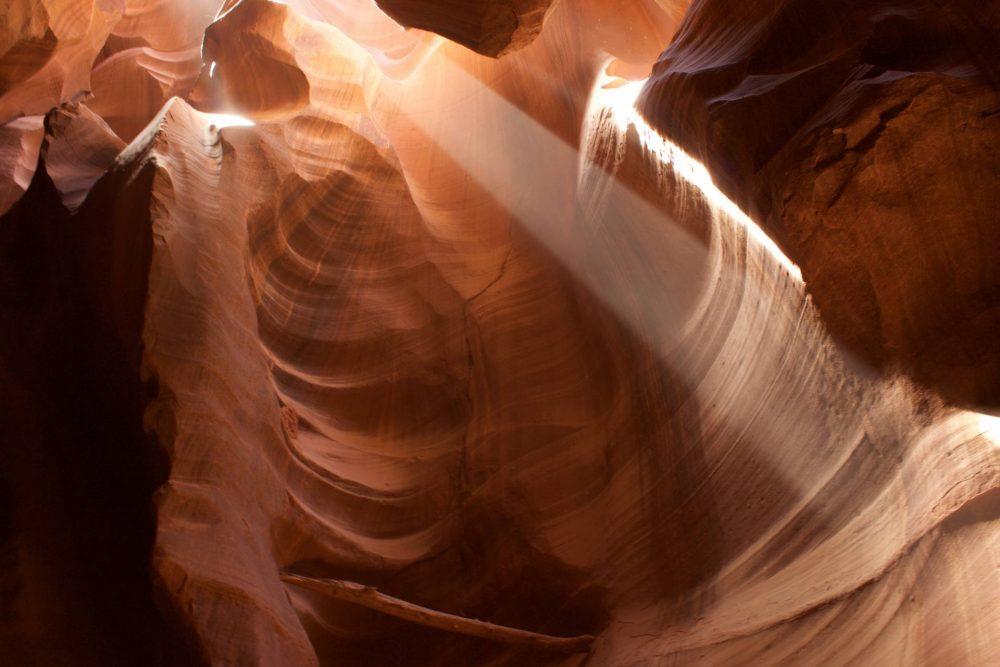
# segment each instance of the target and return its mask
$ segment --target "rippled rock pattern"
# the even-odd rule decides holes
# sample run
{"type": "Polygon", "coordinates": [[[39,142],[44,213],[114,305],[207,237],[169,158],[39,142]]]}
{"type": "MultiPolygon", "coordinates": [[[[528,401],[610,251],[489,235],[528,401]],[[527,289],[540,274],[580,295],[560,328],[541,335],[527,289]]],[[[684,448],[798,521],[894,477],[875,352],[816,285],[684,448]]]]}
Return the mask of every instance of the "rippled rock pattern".
{"type": "Polygon", "coordinates": [[[997,355],[995,55],[985,47],[998,24],[962,5],[840,3],[601,0],[448,3],[440,0],[99,0],[95,2],[16,2],[2,26],[0,152],[0,416],[0,658],[7,664],[425,665],[988,664],[1000,660],[997,551],[1000,462],[997,355]],[[511,644],[513,629],[530,631],[535,640],[511,644]],[[349,583],[304,586],[303,577],[349,583]]]}
{"type": "Polygon", "coordinates": [[[819,3],[803,0],[740,3],[706,0],[696,6],[656,65],[643,95],[642,110],[653,125],[708,162],[724,191],[755,215],[802,267],[810,292],[832,332],[857,355],[878,366],[904,369],[952,400],[995,410],[1000,406],[1000,312],[996,287],[1000,280],[994,249],[1000,245],[996,212],[1000,165],[996,147],[1000,124],[1000,64],[995,54],[1000,32],[1000,2],[866,2],[853,0],[819,3]]]}

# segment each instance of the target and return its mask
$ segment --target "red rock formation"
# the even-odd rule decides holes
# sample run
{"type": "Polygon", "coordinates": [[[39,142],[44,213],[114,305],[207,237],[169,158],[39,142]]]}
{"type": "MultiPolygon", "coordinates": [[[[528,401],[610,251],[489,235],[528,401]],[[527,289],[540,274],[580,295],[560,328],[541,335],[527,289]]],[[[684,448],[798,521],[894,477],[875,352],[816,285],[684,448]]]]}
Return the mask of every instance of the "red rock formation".
{"type": "Polygon", "coordinates": [[[94,184],[111,166],[125,144],[100,117],[82,103],[54,109],[47,117],[45,169],[59,193],[62,203],[70,211],[77,210],[94,184]]]}
{"type": "MultiPolygon", "coordinates": [[[[126,4],[93,63],[94,98],[72,105],[61,99],[4,127],[0,147],[12,208],[0,221],[0,315],[0,374],[4,439],[0,446],[0,657],[15,664],[536,664],[923,663],[988,664],[994,657],[1000,430],[996,418],[954,406],[930,389],[955,387],[888,367],[872,367],[842,343],[810,261],[842,271],[839,255],[803,255],[782,235],[790,260],[714,183],[706,170],[635,109],[641,79],[671,36],[683,7],[642,0],[555,2],[535,40],[494,59],[425,33],[403,31],[368,2],[243,0],[214,7],[137,0],[126,4]]],[[[947,102],[906,87],[924,79],[909,77],[871,88],[868,124],[844,125],[844,151],[861,150],[879,165],[893,157],[888,135],[906,152],[940,144],[934,126],[894,122],[958,112],[974,120],[982,84],[955,81],[947,102]],[[886,122],[875,120],[905,92],[916,101],[886,122]]],[[[644,91],[645,114],[659,123],[676,110],[679,141],[695,150],[705,108],[666,93],[679,76],[663,63],[644,91]]],[[[723,155],[739,166],[754,138],[709,137],[701,149],[728,193],[750,192],[761,175],[721,167],[723,155]]],[[[868,204],[865,178],[851,176],[838,201],[866,210],[890,233],[901,177],[885,171],[884,198],[868,204]]],[[[672,50],[717,25],[722,45],[741,15],[702,1],[694,6],[672,50]]],[[[932,193],[966,209],[989,206],[991,192],[943,180],[932,193]]],[[[941,338],[938,368],[984,377],[987,369],[961,359],[966,341],[941,338]]],[[[885,287],[921,303],[904,286],[921,275],[911,262],[885,261],[885,287]]],[[[790,183],[803,183],[816,161],[781,157],[790,183]]],[[[429,28],[448,34],[431,2],[415,3],[429,28]]],[[[988,271],[969,271],[967,293],[993,289],[988,271]]],[[[766,220],[805,229],[789,207],[766,220]]],[[[726,50],[709,48],[698,66],[722,66],[726,50]]],[[[964,126],[988,136],[990,115],[964,126]]]]}
{"type": "Polygon", "coordinates": [[[539,33],[553,0],[376,0],[379,6],[390,16],[404,26],[430,30],[484,55],[496,57],[520,48],[531,42],[539,33]]]}
{"type": "Polygon", "coordinates": [[[205,28],[210,25],[223,0],[189,0],[182,2],[167,0],[127,0],[121,20],[116,24],[93,67],[90,107],[102,117],[123,140],[131,141],[159,111],[170,97],[187,95],[201,70],[209,65],[202,60],[202,46],[205,28]]]}
{"type": "Polygon", "coordinates": [[[44,133],[43,126],[43,118],[39,116],[26,116],[10,122],[0,127],[0,157],[2,161],[0,168],[0,212],[6,212],[23,194],[28,187],[34,174],[44,133]]]}
{"type": "Polygon", "coordinates": [[[847,0],[829,3],[798,1],[733,3],[709,0],[695,4],[670,48],[663,54],[644,93],[643,110],[653,125],[708,162],[725,191],[757,217],[801,266],[813,298],[834,334],[868,362],[904,368],[955,401],[997,407],[1000,403],[1000,339],[995,335],[1000,325],[1000,276],[992,249],[1000,245],[1000,227],[995,225],[999,167],[997,150],[1000,72],[995,54],[1000,37],[1000,2],[905,2],[877,4],[847,0]]]}
{"type": "Polygon", "coordinates": [[[134,340],[142,314],[142,234],[127,249],[138,270],[130,275],[136,282],[114,285],[106,280],[106,268],[117,263],[108,254],[107,209],[83,211],[71,220],[42,162],[25,196],[0,220],[0,314],[4,323],[0,341],[0,544],[2,575],[0,587],[0,660],[5,664],[184,664],[182,643],[155,603],[147,565],[156,527],[149,509],[151,492],[164,481],[164,464],[142,430],[142,413],[147,394],[135,371],[139,356],[134,344],[127,349],[120,342],[134,340]],[[117,334],[108,310],[112,303],[114,319],[126,324],[117,334]],[[130,292],[139,299],[123,298],[130,292]]]}
{"type": "Polygon", "coordinates": [[[6,10],[0,33],[0,125],[22,116],[41,115],[63,102],[79,99],[89,88],[91,65],[113,27],[122,15],[123,3],[119,0],[12,0],[6,10]]]}
{"type": "Polygon", "coordinates": [[[42,117],[53,107],[82,98],[90,88],[91,64],[123,11],[119,3],[90,0],[11,0],[0,23],[0,163],[0,213],[6,212],[28,187],[33,175],[42,138],[42,117]]]}

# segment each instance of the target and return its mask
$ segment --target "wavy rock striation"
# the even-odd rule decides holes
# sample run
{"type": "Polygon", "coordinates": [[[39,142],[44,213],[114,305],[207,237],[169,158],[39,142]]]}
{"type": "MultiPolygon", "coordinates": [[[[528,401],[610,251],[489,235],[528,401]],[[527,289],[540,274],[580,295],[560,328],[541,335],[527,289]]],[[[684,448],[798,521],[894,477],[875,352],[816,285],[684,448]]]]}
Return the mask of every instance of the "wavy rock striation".
{"type": "MultiPolygon", "coordinates": [[[[784,3],[750,28],[757,4],[726,12],[710,0],[697,2],[649,81],[640,81],[677,26],[684,6],[641,0],[561,2],[537,11],[533,40],[455,37],[485,54],[396,24],[366,1],[175,3],[129,0],[99,43],[89,101],[57,100],[0,128],[8,212],[0,220],[0,314],[20,326],[0,327],[0,412],[7,427],[0,448],[0,656],[15,664],[473,664],[562,665],[987,663],[995,660],[1000,434],[997,418],[955,404],[991,396],[990,356],[963,357],[986,328],[931,336],[928,322],[946,312],[992,313],[927,282],[928,266],[904,252],[941,253],[965,296],[992,293],[991,272],[964,233],[991,233],[971,211],[988,208],[990,191],[914,169],[926,190],[962,211],[937,227],[940,249],[911,234],[912,210],[893,203],[915,187],[890,166],[920,150],[948,159],[947,143],[984,170],[990,153],[964,142],[993,136],[985,83],[960,71],[846,77],[822,93],[833,121],[753,124],[755,116],[702,98],[714,87],[759,85],[754,102],[796,115],[771,98],[800,63],[847,39],[895,48],[856,29],[777,49],[772,39],[818,21],[815,8],[784,3]],[[858,263],[872,259],[826,227],[809,231],[799,205],[810,172],[848,160],[838,198],[811,216],[864,213],[878,250],[880,289],[865,306],[858,263]],[[792,133],[760,169],[742,162],[763,131],[792,133]],[[874,329],[905,337],[910,355],[866,347],[874,329]],[[844,143],[817,167],[809,132],[844,143]],[[791,193],[781,206],[760,203],[780,176],[791,193]],[[757,213],[791,259],[724,192],[757,213]],[[770,44],[753,67],[783,71],[747,74],[742,58],[770,44]],[[945,141],[932,120],[941,116],[961,135],[945,141]],[[841,278],[842,292],[824,291],[823,270],[841,278]],[[862,324],[846,326],[836,299],[862,324]],[[720,182],[685,151],[704,155],[720,182]]],[[[439,2],[396,3],[447,36],[439,2]]],[[[950,26],[946,46],[975,24],[910,3],[904,18],[929,12],[950,26]]]]}
{"type": "Polygon", "coordinates": [[[1000,40],[1000,4],[903,2],[875,4],[850,0],[826,3],[791,0],[773,3],[700,2],[693,6],[673,43],[661,57],[643,94],[642,109],[650,122],[710,165],[724,191],[754,214],[803,269],[810,292],[834,335],[869,363],[905,369],[954,401],[997,408],[1000,353],[998,343],[1000,276],[990,250],[1000,244],[995,216],[998,171],[997,152],[1000,71],[993,46],[1000,40]]]}

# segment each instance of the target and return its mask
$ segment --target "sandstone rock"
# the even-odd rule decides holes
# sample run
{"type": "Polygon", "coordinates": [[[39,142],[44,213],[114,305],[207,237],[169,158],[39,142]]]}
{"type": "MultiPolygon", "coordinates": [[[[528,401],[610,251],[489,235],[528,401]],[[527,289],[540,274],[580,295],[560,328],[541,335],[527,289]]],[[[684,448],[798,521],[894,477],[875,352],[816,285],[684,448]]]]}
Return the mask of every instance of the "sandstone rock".
{"type": "Polygon", "coordinates": [[[0,172],[0,213],[5,213],[23,194],[28,187],[34,174],[44,133],[42,116],[27,116],[10,122],[0,127],[0,156],[2,160],[0,172]]]}
{"type": "Polygon", "coordinates": [[[553,0],[376,0],[380,8],[404,26],[433,31],[484,55],[498,57],[529,44],[539,33],[553,0]]]}
{"type": "MultiPolygon", "coordinates": [[[[991,165],[991,94],[977,76],[927,63],[957,50],[939,47],[920,56],[920,73],[824,74],[816,81],[807,63],[853,39],[881,63],[907,41],[893,26],[931,12],[952,42],[972,24],[922,5],[888,14],[878,40],[864,32],[867,7],[830,29],[813,5],[778,5],[764,22],[761,6],[697,2],[636,107],[649,67],[671,37],[687,5],[649,0],[584,0],[536,5],[534,39],[461,33],[466,45],[399,26],[367,0],[128,1],[92,61],[93,98],[78,104],[61,99],[0,129],[1,172],[11,206],[0,224],[0,584],[0,660],[14,664],[783,664],[868,663],[989,664],[995,655],[1000,421],[954,404],[958,388],[989,385],[982,356],[953,354],[989,329],[988,227],[980,226],[996,192],[951,177],[991,165]],[[932,314],[961,311],[967,324],[931,337],[932,314]],[[914,210],[956,205],[955,215],[918,228],[914,210]],[[906,343],[879,358],[864,342],[877,335],[906,343]],[[687,50],[690,91],[669,56],[687,50]],[[725,193],[763,220],[791,259],[725,193]],[[712,86],[725,87],[722,111],[701,99],[712,86]],[[803,107],[830,102],[823,119],[800,119],[803,107]],[[755,46],[767,47],[749,75],[740,68],[755,46]],[[495,636],[534,638],[526,646],[493,641],[495,636]],[[708,160],[708,171],[672,139],[708,160]]],[[[441,34],[456,28],[438,2],[405,5],[441,34]]]]}
{"type": "Polygon", "coordinates": [[[1000,275],[990,249],[1000,244],[996,218],[998,120],[998,70],[995,55],[1000,7],[996,2],[950,4],[903,2],[878,5],[850,0],[821,4],[791,0],[777,3],[702,2],[692,8],[676,39],[662,56],[643,94],[643,111],[653,124],[709,163],[724,190],[760,220],[802,268],[811,293],[834,334],[856,354],[877,365],[902,368],[957,403],[997,407],[1000,358],[998,343],[1000,275]]]}
{"type": "Polygon", "coordinates": [[[209,65],[202,60],[203,33],[220,8],[223,0],[190,0],[183,2],[172,2],[168,0],[128,0],[121,19],[115,26],[93,68],[91,89],[93,96],[87,105],[102,117],[124,141],[129,142],[150,122],[170,97],[188,95],[201,71],[209,65]]]}
{"type": "Polygon", "coordinates": [[[93,185],[111,166],[125,144],[111,129],[104,120],[82,103],[53,110],[46,118],[45,157],[45,169],[61,196],[61,202],[70,211],[76,211],[83,202],[93,185]]]}
{"type": "Polygon", "coordinates": [[[43,115],[50,109],[64,102],[78,100],[89,90],[91,65],[123,11],[123,2],[119,0],[12,0],[0,24],[0,125],[22,116],[43,115]]]}

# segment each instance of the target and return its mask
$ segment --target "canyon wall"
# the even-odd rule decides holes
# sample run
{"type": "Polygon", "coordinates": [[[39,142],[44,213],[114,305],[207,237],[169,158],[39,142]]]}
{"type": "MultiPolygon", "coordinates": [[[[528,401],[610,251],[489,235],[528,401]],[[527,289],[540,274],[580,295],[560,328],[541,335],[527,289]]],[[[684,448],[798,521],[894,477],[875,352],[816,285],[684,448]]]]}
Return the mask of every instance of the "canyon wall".
{"type": "Polygon", "coordinates": [[[752,214],[801,266],[811,295],[836,338],[868,363],[909,373],[955,402],[997,410],[1000,361],[998,270],[994,249],[1000,245],[1000,227],[996,223],[999,164],[997,150],[1000,71],[995,53],[1000,37],[1000,2],[811,2],[798,0],[739,3],[709,0],[694,4],[676,38],[657,62],[640,102],[645,118],[708,164],[723,190],[752,214]]]}
{"type": "Polygon", "coordinates": [[[336,0],[52,3],[24,3],[1,60],[0,108],[13,110],[0,126],[0,284],[3,441],[0,445],[0,656],[13,664],[408,664],[613,665],[721,664],[987,664],[997,659],[997,545],[1000,430],[996,409],[995,96],[988,16],[903,2],[875,10],[868,4],[754,3],[575,0],[540,3],[455,3],[336,0]],[[283,574],[355,582],[421,608],[556,637],[595,636],[588,652],[566,653],[466,636],[365,608],[283,578],[283,574]]]}

